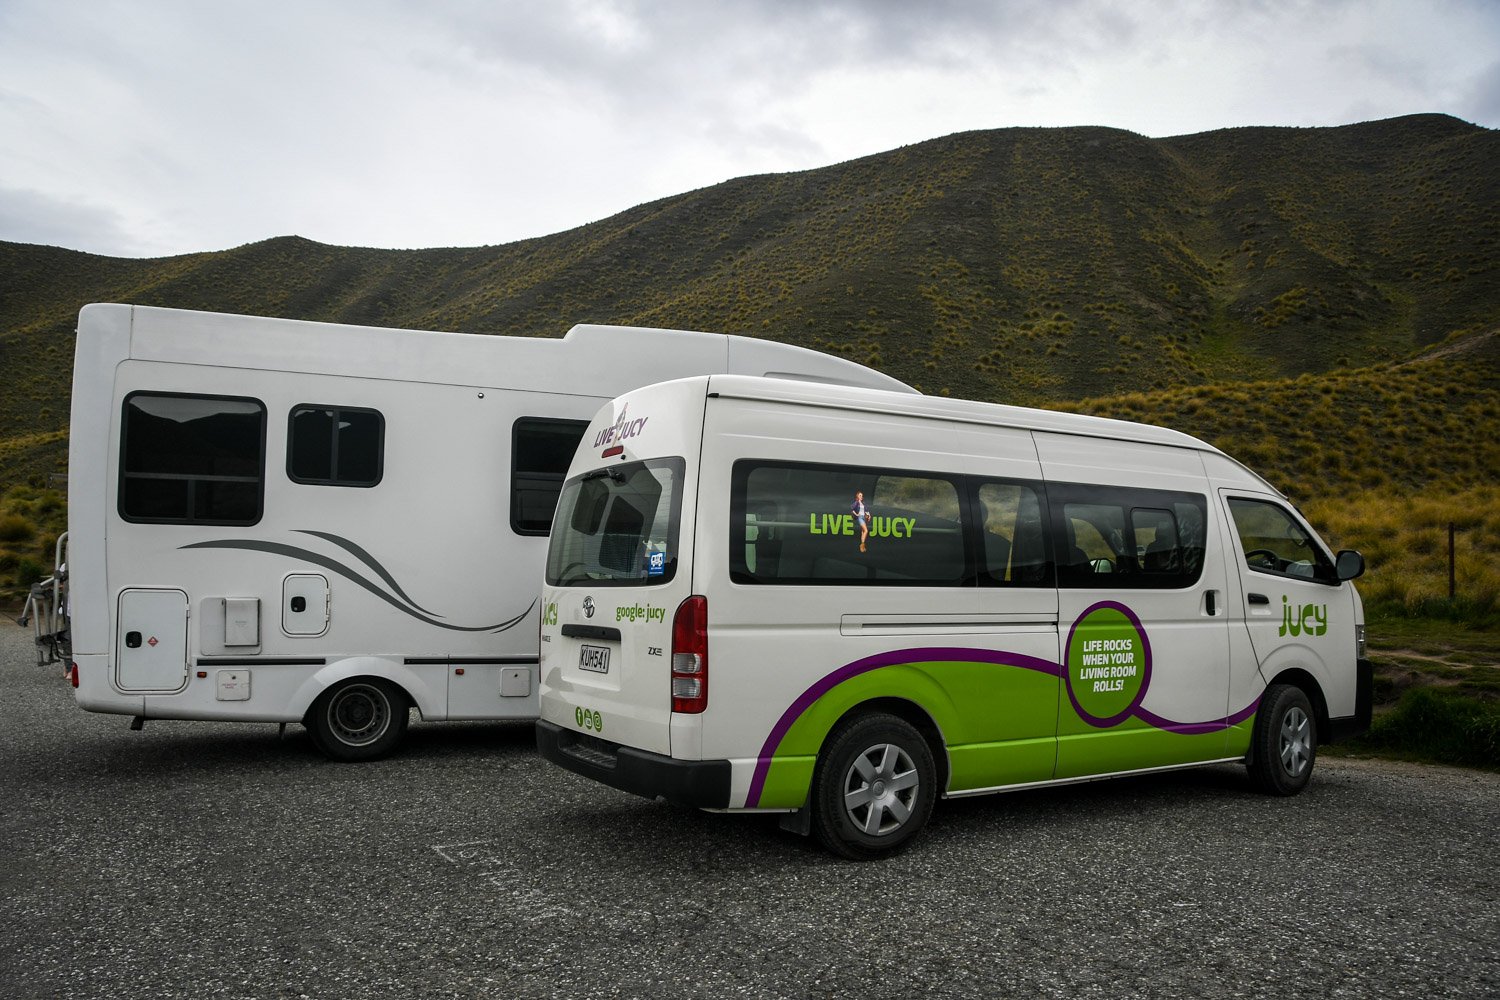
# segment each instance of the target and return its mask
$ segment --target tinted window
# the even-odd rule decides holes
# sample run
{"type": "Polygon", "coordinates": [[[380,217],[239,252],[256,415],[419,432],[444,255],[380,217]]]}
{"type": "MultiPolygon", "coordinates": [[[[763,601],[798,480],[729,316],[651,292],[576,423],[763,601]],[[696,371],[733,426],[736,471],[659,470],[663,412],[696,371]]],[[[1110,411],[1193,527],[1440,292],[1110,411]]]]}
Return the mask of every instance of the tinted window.
{"type": "Polygon", "coordinates": [[[311,405],[301,405],[292,410],[289,419],[288,444],[288,475],[294,481],[307,484],[354,487],[372,487],[380,481],[383,471],[383,416],[375,410],[311,405]]]}
{"type": "Polygon", "coordinates": [[[511,522],[513,530],[522,535],[545,535],[549,531],[565,475],[578,444],[588,424],[584,421],[537,418],[523,418],[515,422],[512,441],[511,522]]]}
{"type": "Polygon", "coordinates": [[[966,568],[959,488],[955,481],[942,477],[868,468],[740,462],[735,467],[733,495],[732,579],[748,583],[826,583],[891,585],[956,585],[965,581],[966,568]]]}
{"type": "Polygon", "coordinates": [[[253,524],[261,518],[264,453],[265,409],[258,401],[243,398],[136,393],[124,400],[118,510],[126,520],[168,523],[253,524]]]}
{"type": "Polygon", "coordinates": [[[1039,586],[1051,584],[1051,568],[1047,553],[1041,502],[1036,488],[1028,484],[984,483],[978,489],[978,516],[981,527],[982,555],[980,583],[986,586],[1039,586]]]}
{"type": "Polygon", "coordinates": [[[1322,548],[1289,512],[1271,502],[1230,497],[1229,504],[1239,538],[1246,566],[1254,571],[1335,584],[1337,580],[1332,561],[1322,548]]]}
{"type": "Polygon", "coordinates": [[[684,463],[680,458],[628,464],[590,472],[565,484],[559,500],[558,528],[548,549],[546,580],[551,585],[582,585],[649,586],[670,581],[675,574],[684,463]]]}
{"type": "Polygon", "coordinates": [[[1056,510],[1054,525],[1058,544],[1058,585],[1071,588],[1168,589],[1192,586],[1201,575],[1206,534],[1206,500],[1202,495],[1128,488],[1064,485],[1048,488],[1056,510]]]}

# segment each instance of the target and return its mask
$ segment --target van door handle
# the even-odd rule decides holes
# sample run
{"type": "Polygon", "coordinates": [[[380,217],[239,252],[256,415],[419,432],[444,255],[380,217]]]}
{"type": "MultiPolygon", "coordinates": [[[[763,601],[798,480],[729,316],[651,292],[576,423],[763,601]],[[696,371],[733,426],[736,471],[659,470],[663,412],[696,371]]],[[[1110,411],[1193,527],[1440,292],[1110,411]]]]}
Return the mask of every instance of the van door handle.
{"type": "Polygon", "coordinates": [[[1254,605],[1269,605],[1269,598],[1265,595],[1252,592],[1248,594],[1248,603],[1254,605]]]}
{"type": "Polygon", "coordinates": [[[611,641],[621,641],[621,630],[615,627],[567,623],[562,625],[561,633],[564,637],[575,638],[588,638],[611,641]]]}

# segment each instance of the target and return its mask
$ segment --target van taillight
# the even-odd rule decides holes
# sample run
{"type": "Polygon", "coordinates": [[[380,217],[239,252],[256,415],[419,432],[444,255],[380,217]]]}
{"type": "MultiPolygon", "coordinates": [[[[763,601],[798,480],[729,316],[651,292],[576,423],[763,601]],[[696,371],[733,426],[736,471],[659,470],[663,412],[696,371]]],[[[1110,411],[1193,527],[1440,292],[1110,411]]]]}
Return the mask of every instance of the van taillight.
{"type": "Polygon", "coordinates": [[[79,676],[77,662],[72,662],[69,674],[71,685],[75,689],[79,687],[79,676]]]}
{"type": "Polygon", "coordinates": [[[672,631],[671,680],[672,712],[696,714],[705,711],[707,703],[708,662],[707,651],[707,609],[706,598],[702,596],[690,596],[683,601],[675,612],[672,631]]]}

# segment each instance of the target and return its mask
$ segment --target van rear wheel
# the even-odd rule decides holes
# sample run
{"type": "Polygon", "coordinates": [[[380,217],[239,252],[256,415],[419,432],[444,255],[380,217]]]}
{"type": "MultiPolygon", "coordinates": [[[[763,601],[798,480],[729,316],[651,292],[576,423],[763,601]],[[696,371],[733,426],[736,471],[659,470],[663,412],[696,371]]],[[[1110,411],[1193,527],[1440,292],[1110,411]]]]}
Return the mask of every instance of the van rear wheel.
{"type": "Polygon", "coordinates": [[[400,741],[407,727],[409,711],[406,694],[390,682],[377,678],[357,678],[335,685],[318,698],[309,714],[307,725],[315,743],[323,753],[335,760],[350,762],[376,759],[386,754],[400,741]]]}
{"type": "Polygon", "coordinates": [[[1308,697],[1301,689],[1292,685],[1276,684],[1268,688],[1262,698],[1253,733],[1251,757],[1248,768],[1251,781],[1258,789],[1268,794],[1290,796],[1300,793],[1310,781],[1316,757],[1317,745],[1316,718],[1308,697]]]}
{"type": "Polygon", "coordinates": [[[832,731],[818,760],[813,783],[813,826],[821,843],[832,852],[853,860],[873,860],[904,847],[925,825],[934,803],[936,778],[932,752],[917,729],[897,716],[872,712],[843,721],[832,731]]]}

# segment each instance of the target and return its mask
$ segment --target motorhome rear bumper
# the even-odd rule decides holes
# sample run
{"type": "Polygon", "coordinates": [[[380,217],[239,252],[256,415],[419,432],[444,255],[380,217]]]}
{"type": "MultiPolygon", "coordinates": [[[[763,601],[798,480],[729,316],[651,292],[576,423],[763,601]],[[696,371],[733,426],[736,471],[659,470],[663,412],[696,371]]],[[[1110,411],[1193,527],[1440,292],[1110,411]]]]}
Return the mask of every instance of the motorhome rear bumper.
{"type": "Polygon", "coordinates": [[[618,789],[648,798],[663,798],[670,802],[702,808],[724,808],[728,806],[731,766],[728,760],[684,761],[623,746],[580,734],[545,721],[538,721],[536,731],[538,750],[544,758],[566,769],[618,789]]]}
{"type": "Polygon", "coordinates": [[[1362,658],[1357,660],[1356,679],[1356,710],[1353,716],[1329,719],[1329,732],[1324,739],[1324,743],[1333,743],[1353,738],[1369,730],[1371,724],[1373,711],[1373,666],[1371,660],[1362,658]]]}

